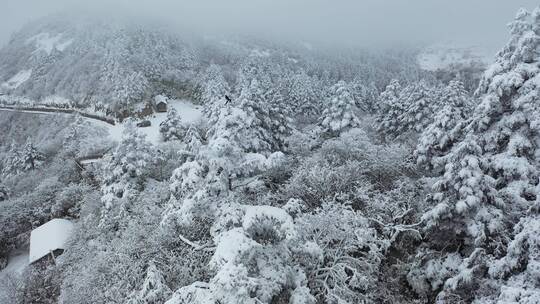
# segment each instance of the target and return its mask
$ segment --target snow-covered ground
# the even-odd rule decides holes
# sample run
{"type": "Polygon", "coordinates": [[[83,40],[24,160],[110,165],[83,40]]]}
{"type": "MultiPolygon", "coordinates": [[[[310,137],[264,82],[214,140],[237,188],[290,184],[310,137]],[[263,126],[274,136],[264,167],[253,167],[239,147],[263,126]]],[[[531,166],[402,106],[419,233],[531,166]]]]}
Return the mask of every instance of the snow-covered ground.
{"type": "MultiPolygon", "coordinates": [[[[202,110],[200,106],[197,106],[190,102],[185,100],[168,100],[168,107],[174,108],[178,113],[184,123],[190,124],[202,118],[202,110]]],[[[158,144],[162,141],[159,131],[159,125],[166,119],[167,113],[164,112],[160,113],[154,113],[153,116],[140,120],[148,120],[151,122],[151,126],[138,128],[140,132],[146,135],[147,140],[153,144],[158,144]]],[[[114,141],[120,141],[122,137],[122,133],[126,123],[119,123],[113,126],[99,121],[92,120],[92,121],[105,127],[108,129],[110,138],[114,141]]]]}
{"type": "MultiPolygon", "coordinates": [[[[202,118],[202,108],[186,100],[168,100],[168,107],[175,109],[181,118],[183,123],[187,125],[194,123],[202,118]]],[[[167,116],[167,112],[158,112],[149,117],[136,121],[150,120],[152,126],[137,128],[140,132],[146,135],[147,140],[153,144],[159,144],[162,140],[159,131],[160,123],[165,120],[167,116]]],[[[109,139],[118,142],[121,140],[123,131],[126,123],[119,123],[112,125],[105,122],[90,118],[84,117],[91,122],[106,129],[109,134],[109,139]]],[[[63,113],[49,112],[45,111],[41,112],[34,110],[4,109],[0,109],[3,111],[9,111],[49,115],[63,115],[63,113]]],[[[45,98],[47,100],[46,104],[56,105],[63,104],[70,104],[70,101],[66,99],[55,97],[45,98]]],[[[64,114],[68,116],[73,114],[64,114]]]]}
{"type": "Polygon", "coordinates": [[[9,284],[9,280],[17,277],[21,275],[26,267],[29,265],[29,255],[27,251],[17,251],[12,254],[8,259],[8,264],[6,268],[0,270],[0,303],[10,303],[5,301],[9,300],[9,296],[5,289],[9,284]]]}
{"type": "Polygon", "coordinates": [[[1,85],[3,88],[10,89],[14,89],[18,87],[23,83],[29,79],[32,73],[31,69],[27,70],[23,70],[19,72],[1,85]]]}
{"type": "Polygon", "coordinates": [[[474,63],[480,63],[485,64],[490,61],[490,57],[489,52],[478,47],[465,46],[464,47],[444,44],[434,45],[425,49],[418,57],[418,63],[423,70],[430,71],[444,70],[455,64],[459,64],[466,65],[474,63]]]}
{"type": "Polygon", "coordinates": [[[27,43],[35,43],[36,49],[34,52],[44,51],[49,56],[54,49],[60,51],[64,51],[74,40],[70,39],[62,41],[62,34],[52,35],[48,33],[42,33],[28,39],[27,43]]]}

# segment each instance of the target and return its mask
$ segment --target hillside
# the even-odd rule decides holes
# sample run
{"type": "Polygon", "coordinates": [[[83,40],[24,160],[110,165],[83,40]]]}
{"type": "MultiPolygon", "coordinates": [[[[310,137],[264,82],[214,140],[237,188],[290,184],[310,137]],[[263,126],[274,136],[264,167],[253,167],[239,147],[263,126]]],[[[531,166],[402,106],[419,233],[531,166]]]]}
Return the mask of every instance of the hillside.
{"type": "Polygon", "coordinates": [[[380,90],[392,77],[405,79],[405,75],[415,69],[414,53],[388,51],[375,53],[367,50],[343,50],[336,56],[335,50],[324,47],[315,49],[304,43],[283,44],[251,37],[235,37],[207,36],[200,34],[180,34],[155,23],[136,22],[119,18],[59,14],[43,18],[29,24],[12,36],[9,42],[0,52],[0,94],[24,97],[42,104],[46,99],[50,105],[68,106],[99,111],[115,116],[126,117],[139,110],[156,95],[164,94],[173,99],[187,98],[199,104],[207,75],[206,70],[212,63],[220,66],[233,91],[237,81],[235,74],[243,66],[245,57],[268,65],[268,77],[279,78],[286,95],[294,94],[288,83],[296,75],[305,73],[324,86],[329,86],[339,78],[358,79],[365,83],[374,83],[380,90]],[[388,69],[388,62],[401,62],[392,66],[393,71],[388,69]]]}

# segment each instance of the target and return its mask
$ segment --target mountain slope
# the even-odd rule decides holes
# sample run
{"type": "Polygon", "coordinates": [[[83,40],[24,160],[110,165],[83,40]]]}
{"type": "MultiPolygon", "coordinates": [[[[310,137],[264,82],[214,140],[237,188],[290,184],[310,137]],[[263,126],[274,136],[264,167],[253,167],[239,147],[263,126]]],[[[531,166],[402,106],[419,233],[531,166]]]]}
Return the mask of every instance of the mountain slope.
{"type": "Polygon", "coordinates": [[[142,27],[120,22],[113,23],[93,18],[82,19],[62,16],[62,18],[44,18],[28,25],[12,37],[10,43],[0,51],[0,78],[1,90],[5,93],[25,96],[38,100],[51,95],[58,95],[73,100],[78,106],[97,105],[112,111],[131,109],[135,103],[144,99],[160,86],[173,81],[180,82],[189,77],[196,61],[189,47],[176,36],[159,29],[148,26],[142,27]]]}

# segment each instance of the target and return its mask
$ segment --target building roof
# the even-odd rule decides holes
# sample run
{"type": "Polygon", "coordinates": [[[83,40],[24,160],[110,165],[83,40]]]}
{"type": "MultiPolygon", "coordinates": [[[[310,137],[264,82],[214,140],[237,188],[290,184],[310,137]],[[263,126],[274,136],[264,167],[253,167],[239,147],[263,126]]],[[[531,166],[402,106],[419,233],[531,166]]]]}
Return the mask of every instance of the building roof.
{"type": "Polygon", "coordinates": [[[57,249],[65,249],[65,245],[73,230],[73,223],[64,219],[54,219],[32,230],[30,238],[30,245],[29,262],[32,263],[42,258],[57,249]]]}
{"type": "Polygon", "coordinates": [[[167,97],[163,95],[158,95],[154,97],[154,102],[156,105],[160,103],[162,103],[167,104],[168,102],[168,97],[167,97]]]}

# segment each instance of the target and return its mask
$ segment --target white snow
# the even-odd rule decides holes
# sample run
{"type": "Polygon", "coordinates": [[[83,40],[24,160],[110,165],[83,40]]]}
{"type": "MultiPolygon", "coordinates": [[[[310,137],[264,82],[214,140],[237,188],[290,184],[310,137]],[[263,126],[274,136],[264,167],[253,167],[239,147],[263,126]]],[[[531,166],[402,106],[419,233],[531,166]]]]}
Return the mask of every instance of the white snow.
{"type": "Polygon", "coordinates": [[[157,104],[161,102],[165,103],[166,104],[167,104],[169,100],[166,96],[162,95],[158,95],[154,97],[154,102],[157,104]]]}
{"type": "Polygon", "coordinates": [[[42,33],[28,39],[27,42],[28,43],[34,42],[36,47],[35,53],[40,51],[44,51],[48,55],[50,55],[54,49],[59,51],[63,51],[74,41],[71,39],[61,42],[63,34],[52,35],[48,33],[42,33]]]}
{"type": "Polygon", "coordinates": [[[8,264],[5,269],[0,270],[0,302],[5,303],[10,303],[6,301],[8,301],[10,296],[6,288],[9,288],[12,279],[15,279],[22,274],[25,269],[28,265],[28,253],[25,251],[17,251],[10,255],[8,259],[8,264]]]}
{"type": "Polygon", "coordinates": [[[32,73],[32,69],[28,69],[30,70],[22,70],[12,77],[6,82],[2,84],[2,87],[8,89],[14,89],[18,87],[23,83],[29,79],[32,73]]]}
{"type": "Polygon", "coordinates": [[[53,251],[59,249],[64,249],[65,244],[71,234],[74,225],[69,221],[64,219],[54,219],[33,230],[30,237],[30,247],[29,262],[32,263],[49,254],[53,251]]]}
{"type": "Polygon", "coordinates": [[[20,252],[16,252],[9,256],[8,260],[8,264],[5,268],[0,271],[0,277],[1,277],[8,274],[15,274],[20,275],[28,264],[28,258],[29,256],[28,252],[22,251],[18,251],[20,252]]]}
{"type": "Polygon", "coordinates": [[[440,44],[429,47],[420,54],[417,59],[420,66],[423,70],[430,71],[444,70],[449,68],[452,64],[469,65],[475,63],[475,62],[485,64],[489,61],[489,56],[487,51],[473,46],[462,46],[464,47],[446,44],[440,44]]]}
{"type": "Polygon", "coordinates": [[[91,159],[81,160],[80,163],[82,165],[86,165],[96,163],[102,161],[102,158],[95,158],[91,159]]]}
{"type": "Polygon", "coordinates": [[[261,217],[270,217],[276,220],[280,223],[280,227],[277,228],[283,231],[288,238],[292,237],[296,233],[294,223],[292,217],[283,209],[271,206],[261,205],[263,206],[246,206],[246,210],[245,215],[243,219],[242,226],[246,231],[252,226],[257,225],[257,219],[261,217]]]}
{"type": "MultiPolygon", "coordinates": [[[[202,115],[202,111],[201,107],[197,106],[190,102],[185,100],[168,100],[168,107],[175,109],[181,118],[183,123],[187,124],[191,124],[201,119],[202,115]]],[[[138,131],[146,135],[147,140],[153,144],[158,144],[162,142],[161,136],[159,130],[160,123],[164,121],[167,116],[166,112],[153,113],[152,117],[148,117],[142,120],[148,120],[151,122],[151,126],[147,127],[138,128],[138,131]]],[[[109,130],[109,135],[112,140],[118,142],[122,139],[122,134],[125,124],[123,123],[119,123],[113,126],[105,123],[101,123],[109,130]]],[[[97,123],[101,122],[95,121],[97,123]]]]}
{"type": "Polygon", "coordinates": [[[70,39],[62,43],[56,45],[56,49],[62,52],[63,51],[70,45],[72,44],[73,40],[74,39],[70,39]]]}

